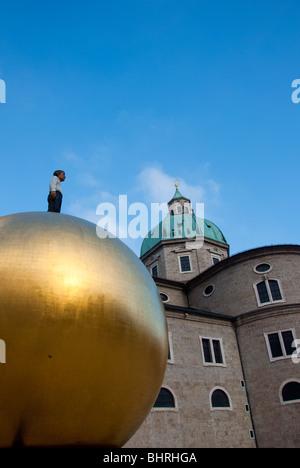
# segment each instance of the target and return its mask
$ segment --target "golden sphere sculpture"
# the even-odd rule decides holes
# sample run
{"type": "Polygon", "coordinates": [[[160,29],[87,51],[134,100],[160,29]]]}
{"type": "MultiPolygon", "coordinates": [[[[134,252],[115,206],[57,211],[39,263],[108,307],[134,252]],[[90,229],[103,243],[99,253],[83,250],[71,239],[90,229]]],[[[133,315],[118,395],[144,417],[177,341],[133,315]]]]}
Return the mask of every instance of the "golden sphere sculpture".
{"type": "Polygon", "coordinates": [[[0,217],[0,339],[5,343],[6,361],[0,364],[0,447],[19,446],[32,447],[79,446],[121,447],[131,438],[151,409],[159,392],[165,371],[168,351],[167,328],[164,310],[156,285],[144,265],[128,247],[117,238],[98,238],[94,224],[72,216],[54,213],[31,212],[0,217]]]}

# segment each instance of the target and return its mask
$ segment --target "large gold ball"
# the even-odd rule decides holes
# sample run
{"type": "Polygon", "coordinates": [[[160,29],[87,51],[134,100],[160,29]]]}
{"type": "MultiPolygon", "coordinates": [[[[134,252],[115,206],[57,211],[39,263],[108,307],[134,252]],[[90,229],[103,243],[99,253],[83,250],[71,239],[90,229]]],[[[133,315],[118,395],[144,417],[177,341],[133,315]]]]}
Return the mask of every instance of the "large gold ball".
{"type": "Polygon", "coordinates": [[[0,339],[4,341],[6,350],[6,362],[0,364],[0,447],[16,445],[41,447],[52,446],[93,446],[120,447],[126,443],[147,416],[158,394],[164,375],[167,359],[167,329],[164,311],[155,283],[142,263],[129,248],[116,238],[99,239],[94,224],[68,215],[36,212],[11,215],[0,218],[0,339]]]}

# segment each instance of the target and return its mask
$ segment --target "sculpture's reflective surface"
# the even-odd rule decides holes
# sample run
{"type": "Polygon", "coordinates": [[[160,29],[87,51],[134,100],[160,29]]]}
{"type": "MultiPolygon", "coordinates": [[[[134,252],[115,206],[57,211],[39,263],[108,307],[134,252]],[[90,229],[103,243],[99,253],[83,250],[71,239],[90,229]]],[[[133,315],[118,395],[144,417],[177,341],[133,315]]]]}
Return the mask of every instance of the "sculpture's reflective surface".
{"type": "Polygon", "coordinates": [[[144,266],[130,250],[117,239],[99,239],[96,234],[96,226],[79,218],[53,213],[23,213],[0,218],[0,338],[6,343],[6,363],[0,365],[0,446],[10,446],[17,441],[26,446],[82,445],[122,446],[134,433],[151,409],[161,386],[167,359],[167,332],[164,310],[155,284],[144,266]]]}

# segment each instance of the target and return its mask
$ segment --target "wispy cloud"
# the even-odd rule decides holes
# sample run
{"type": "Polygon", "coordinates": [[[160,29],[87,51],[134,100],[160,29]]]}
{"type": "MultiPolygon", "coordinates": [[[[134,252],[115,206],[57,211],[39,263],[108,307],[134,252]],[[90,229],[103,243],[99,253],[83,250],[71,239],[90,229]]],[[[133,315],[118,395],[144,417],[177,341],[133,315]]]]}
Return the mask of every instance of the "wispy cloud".
{"type": "Polygon", "coordinates": [[[80,156],[73,151],[68,150],[64,150],[62,154],[63,158],[67,161],[69,162],[77,165],[82,164],[83,160],[80,156]]]}
{"type": "MultiPolygon", "coordinates": [[[[183,195],[191,200],[194,209],[197,203],[212,203],[219,199],[221,187],[219,183],[208,177],[200,184],[192,184],[175,173],[167,172],[158,164],[148,165],[136,175],[134,183],[128,187],[127,193],[115,193],[105,189],[105,182],[96,176],[102,173],[96,170],[92,171],[88,164],[73,151],[65,153],[65,157],[76,166],[74,177],[83,186],[79,192],[73,191],[66,209],[69,214],[89,221],[97,225],[104,216],[110,226],[115,225],[114,233],[118,236],[138,254],[142,239],[126,239],[126,230],[132,220],[137,217],[138,213],[131,215],[135,211],[129,210],[133,203],[142,204],[148,210],[149,224],[151,216],[151,203],[167,204],[172,198],[175,192],[175,178],[177,181],[179,190],[183,195]],[[120,206],[120,196],[126,196],[127,206],[120,206]],[[104,213],[105,203],[114,207],[110,213],[104,213]],[[127,228],[119,219],[125,214],[127,221],[127,228]],[[110,224],[110,216],[116,217],[110,224]],[[88,171],[83,171],[82,167],[88,168],[88,171]]],[[[162,215],[167,214],[167,209],[165,205],[162,215]]],[[[155,226],[148,226],[148,231],[155,226]]]]}
{"type": "Polygon", "coordinates": [[[91,192],[85,196],[81,196],[76,199],[75,196],[66,207],[68,214],[81,218],[96,224],[98,223],[100,218],[97,212],[97,208],[99,204],[104,203],[110,203],[114,206],[118,207],[118,197],[108,192],[103,191],[99,190],[96,190],[91,192]]]}
{"type": "Polygon", "coordinates": [[[182,178],[177,176],[177,174],[167,174],[160,166],[148,166],[137,175],[137,187],[140,192],[142,192],[149,203],[154,202],[168,202],[173,196],[175,192],[175,179],[177,182],[179,191],[184,196],[190,199],[194,203],[199,202],[199,203],[203,202],[208,191],[212,191],[216,194],[218,186],[219,185],[212,180],[206,181],[206,188],[202,185],[199,184],[195,185],[189,183],[182,178]]]}
{"type": "Polygon", "coordinates": [[[145,197],[148,202],[158,202],[160,203],[169,201],[173,194],[174,188],[175,179],[170,175],[166,174],[161,168],[157,167],[147,167],[139,173],[137,177],[137,184],[136,189],[145,197]]]}

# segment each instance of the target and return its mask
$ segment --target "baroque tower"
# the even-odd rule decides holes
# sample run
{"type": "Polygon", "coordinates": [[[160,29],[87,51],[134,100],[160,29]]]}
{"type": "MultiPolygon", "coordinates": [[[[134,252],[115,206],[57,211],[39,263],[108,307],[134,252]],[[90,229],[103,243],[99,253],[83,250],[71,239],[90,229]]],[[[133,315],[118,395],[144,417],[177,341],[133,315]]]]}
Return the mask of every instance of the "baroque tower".
{"type": "Polygon", "coordinates": [[[197,217],[192,209],[191,200],[182,195],[178,189],[178,185],[176,181],[175,185],[176,189],[173,197],[168,203],[168,213],[160,223],[150,231],[143,241],[141,248],[141,259],[152,275],[156,277],[185,282],[195,277],[211,266],[228,257],[229,255],[229,247],[221,230],[212,222],[203,218],[197,217]]]}

